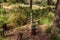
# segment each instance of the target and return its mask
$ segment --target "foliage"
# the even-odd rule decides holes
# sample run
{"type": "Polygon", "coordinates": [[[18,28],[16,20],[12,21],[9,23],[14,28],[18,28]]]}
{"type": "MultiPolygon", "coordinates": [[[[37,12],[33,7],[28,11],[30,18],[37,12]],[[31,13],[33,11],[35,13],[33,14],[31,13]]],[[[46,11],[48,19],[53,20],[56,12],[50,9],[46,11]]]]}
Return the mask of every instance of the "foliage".
{"type": "Polygon", "coordinates": [[[5,11],[4,13],[3,8],[0,8],[0,29],[1,27],[6,21],[7,20],[5,16],[4,17],[5,11]]]}
{"type": "MultiPolygon", "coordinates": [[[[13,5],[17,3],[17,5],[16,5],[17,7],[12,7],[12,9],[4,9],[0,7],[0,29],[4,23],[7,23],[7,24],[13,25],[15,29],[15,27],[22,26],[28,24],[30,21],[31,18],[30,17],[31,10],[33,14],[33,18],[34,20],[39,20],[39,23],[41,23],[41,24],[47,24],[49,27],[47,27],[47,29],[46,29],[46,33],[51,33],[51,28],[50,25],[54,17],[54,14],[51,7],[46,7],[46,6],[49,6],[49,5],[47,5],[47,1],[44,1],[44,0],[33,0],[33,5],[40,6],[41,7],[42,6],[42,7],[46,7],[46,8],[43,8],[43,9],[35,9],[33,10],[33,9],[32,10],[29,7],[21,7],[21,6],[17,6],[18,4],[24,4],[24,5],[26,4],[29,5],[29,0],[7,0],[7,2],[4,2],[4,6],[5,4],[8,5],[8,7],[10,7],[10,4],[13,5]]],[[[51,40],[60,40],[59,36],[55,34],[53,34],[51,35],[51,40]]],[[[35,26],[37,27],[38,26],[38,23],[35,22],[35,26]]],[[[1,40],[4,40],[5,38],[3,39],[3,37],[2,38],[0,37],[1,40]]],[[[54,4],[56,4],[56,1],[54,1],[54,4]]],[[[0,0],[1,3],[3,0],[0,0]]],[[[12,29],[13,27],[9,28],[12,29]]],[[[54,5],[52,5],[53,7],[54,5]]],[[[60,28],[60,26],[58,26],[60,28]]],[[[27,40],[28,40],[28,39],[27,40]]]]}
{"type": "Polygon", "coordinates": [[[60,23],[59,21],[58,27],[60,30],[60,23]]]}
{"type": "Polygon", "coordinates": [[[0,3],[4,2],[2,1],[4,0],[0,0],[0,3]]]}
{"type": "Polygon", "coordinates": [[[51,34],[50,40],[60,40],[60,38],[59,34],[51,34]]]}
{"type": "Polygon", "coordinates": [[[3,15],[0,15],[0,24],[1,26],[4,22],[5,24],[6,19],[3,15]]]}
{"type": "MultiPolygon", "coordinates": [[[[31,11],[29,7],[23,7],[17,6],[19,7],[16,7],[12,10],[11,10],[8,12],[9,14],[10,15],[12,15],[8,17],[8,21],[6,22],[11,22],[15,23],[19,25],[23,25],[28,23],[29,20],[30,22],[30,13],[31,11]],[[15,9],[16,9],[16,10],[15,11],[15,9]]],[[[43,24],[50,24],[54,16],[53,12],[50,11],[53,11],[49,8],[45,9],[39,9],[33,10],[32,14],[33,12],[33,18],[36,20],[41,20],[39,21],[43,24]],[[42,13],[43,13],[43,14],[42,15],[42,13]],[[44,20],[45,20],[45,21],[44,22],[44,20]]],[[[7,16],[8,16],[8,15],[7,15],[7,16]]]]}
{"type": "Polygon", "coordinates": [[[12,16],[9,16],[7,22],[11,22],[16,23],[16,24],[21,26],[22,25],[27,24],[29,17],[30,13],[28,8],[26,9],[27,8],[17,7],[19,8],[14,8],[18,10],[15,11],[15,10],[8,12],[10,13],[8,14],[12,16]],[[12,20],[11,21],[11,19],[12,19],[12,20]]]}
{"type": "Polygon", "coordinates": [[[51,27],[47,27],[46,32],[47,34],[51,34],[51,27]]]}

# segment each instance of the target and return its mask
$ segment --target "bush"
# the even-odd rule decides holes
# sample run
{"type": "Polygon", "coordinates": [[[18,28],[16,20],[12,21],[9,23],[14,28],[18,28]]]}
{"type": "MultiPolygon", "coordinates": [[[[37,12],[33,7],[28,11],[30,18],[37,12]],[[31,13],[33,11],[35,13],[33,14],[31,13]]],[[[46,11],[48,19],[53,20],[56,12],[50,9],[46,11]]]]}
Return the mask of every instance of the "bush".
{"type": "Polygon", "coordinates": [[[47,34],[51,34],[51,27],[47,27],[46,32],[47,34]]]}
{"type": "Polygon", "coordinates": [[[4,0],[0,0],[0,3],[4,2],[2,1],[4,0]]]}
{"type": "Polygon", "coordinates": [[[51,35],[50,40],[60,40],[60,38],[59,34],[54,34],[56,33],[52,34],[51,35]]]}
{"type": "Polygon", "coordinates": [[[5,23],[7,19],[2,15],[0,15],[0,26],[4,24],[5,23]]]}
{"type": "Polygon", "coordinates": [[[4,14],[6,13],[4,12],[3,8],[0,8],[0,29],[1,27],[7,20],[7,19],[4,14]]]}
{"type": "Polygon", "coordinates": [[[30,11],[29,10],[31,9],[27,8],[22,7],[24,8],[20,7],[17,7],[19,8],[14,8],[12,12],[12,10],[10,10],[8,15],[6,16],[10,15],[8,18],[7,22],[10,23],[8,22],[12,23],[10,22],[17,24],[15,25],[19,25],[19,26],[27,24],[28,21],[30,17],[30,11]],[[18,10],[15,10],[16,9],[18,10]]]}
{"type": "MultiPolygon", "coordinates": [[[[28,23],[29,20],[30,22],[30,15],[31,9],[28,7],[23,7],[19,6],[17,7],[16,7],[8,12],[10,14],[6,15],[9,17],[8,18],[8,22],[12,22],[17,24],[18,25],[24,25],[28,23]],[[7,15],[9,15],[11,16],[9,16],[7,15]]],[[[33,18],[36,20],[41,20],[39,21],[43,24],[48,24],[46,25],[50,24],[54,16],[52,11],[51,8],[47,8],[45,9],[37,9],[32,11],[33,15],[33,18]]]]}

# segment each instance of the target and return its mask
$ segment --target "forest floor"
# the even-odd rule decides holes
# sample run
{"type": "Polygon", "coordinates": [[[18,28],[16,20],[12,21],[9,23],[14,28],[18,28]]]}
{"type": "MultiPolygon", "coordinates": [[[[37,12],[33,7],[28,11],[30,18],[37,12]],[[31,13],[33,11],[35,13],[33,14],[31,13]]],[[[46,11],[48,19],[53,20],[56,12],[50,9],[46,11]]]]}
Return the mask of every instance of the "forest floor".
{"type": "Polygon", "coordinates": [[[47,25],[39,25],[36,29],[36,35],[31,35],[31,24],[26,24],[28,25],[25,25],[21,27],[16,28],[12,30],[10,30],[10,33],[8,30],[6,34],[8,35],[9,34],[13,34],[7,37],[9,40],[17,40],[18,39],[18,35],[19,33],[23,33],[22,40],[49,40],[49,38],[50,38],[48,34],[47,35],[45,31],[47,27],[47,25]]]}
{"type": "MultiPolygon", "coordinates": [[[[18,33],[23,33],[23,37],[22,37],[22,40],[49,40],[50,38],[49,34],[46,34],[45,30],[46,30],[47,27],[47,25],[40,25],[36,28],[36,35],[31,35],[31,24],[28,24],[21,27],[16,28],[15,29],[13,29],[6,32],[5,32],[5,35],[9,35],[9,34],[12,34],[13,35],[7,36],[7,39],[6,40],[17,40],[18,39],[18,33]]],[[[8,9],[9,10],[9,9],[13,9],[14,7],[17,7],[17,6],[22,6],[22,7],[29,7],[29,5],[24,5],[24,4],[18,4],[19,5],[15,4],[15,5],[10,5],[10,6],[3,5],[3,7],[4,9],[8,9]],[[16,5],[17,5],[17,6],[16,5]]],[[[47,8],[48,6],[47,7],[42,7],[37,5],[33,5],[33,9],[39,9],[40,8],[40,9],[47,8]]]]}

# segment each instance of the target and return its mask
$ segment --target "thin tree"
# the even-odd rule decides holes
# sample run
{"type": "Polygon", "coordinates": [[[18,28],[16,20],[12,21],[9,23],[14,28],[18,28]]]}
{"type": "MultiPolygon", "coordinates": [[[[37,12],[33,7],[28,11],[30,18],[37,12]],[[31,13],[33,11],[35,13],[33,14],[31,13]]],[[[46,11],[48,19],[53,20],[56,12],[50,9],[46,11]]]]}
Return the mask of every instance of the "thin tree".
{"type": "Polygon", "coordinates": [[[31,14],[31,24],[32,22],[31,29],[32,27],[31,33],[32,35],[36,35],[36,29],[34,24],[33,19],[32,7],[32,0],[30,0],[30,5],[31,11],[30,16],[31,14]]]}
{"type": "Polygon", "coordinates": [[[32,0],[30,0],[30,7],[32,10],[32,0]]]}
{"type": "Polygon", "coordinates": [[[50,32],[54,33],[57,33],[58,32],[57,27],[59,23],[60,17],[60,0],[57,0],[56,6],[55,9],[55,15],[52,26],[52,31],[50,32]]]}

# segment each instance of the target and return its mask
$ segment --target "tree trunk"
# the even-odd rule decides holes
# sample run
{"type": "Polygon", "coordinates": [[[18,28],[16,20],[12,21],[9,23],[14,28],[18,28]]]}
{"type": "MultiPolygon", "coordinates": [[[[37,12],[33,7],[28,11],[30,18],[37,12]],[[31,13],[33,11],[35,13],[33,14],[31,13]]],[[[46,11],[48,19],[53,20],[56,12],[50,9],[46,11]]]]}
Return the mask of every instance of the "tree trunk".
{"type": "Polygon", "coordinates": [[[53,1],[51,0],[47,0],[47,4],[49,5],[53,5],[53,1]]]}
{"type": "Polygon", "coordinates": [[[1,2],[0,4],[0,9],[1,7],[1,2]]]}
{"type": "Polygon", "coordinates": [[[52,26],[52,33],[57,33],[58,32],[57,27],[59,23],[60,17],[60,0],[57,0],[56,6],[55,9],[55,15],[52,26]]]}
{"type": "Polygon", "coordinates": [[[32,0],[30,0],[30,7],[32,10],[32,0]]]}

